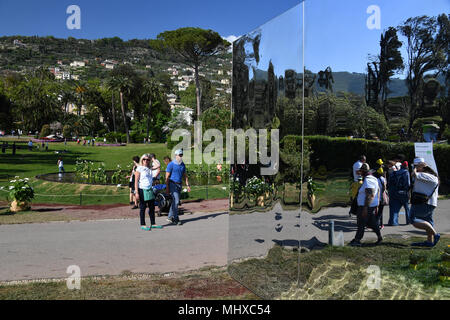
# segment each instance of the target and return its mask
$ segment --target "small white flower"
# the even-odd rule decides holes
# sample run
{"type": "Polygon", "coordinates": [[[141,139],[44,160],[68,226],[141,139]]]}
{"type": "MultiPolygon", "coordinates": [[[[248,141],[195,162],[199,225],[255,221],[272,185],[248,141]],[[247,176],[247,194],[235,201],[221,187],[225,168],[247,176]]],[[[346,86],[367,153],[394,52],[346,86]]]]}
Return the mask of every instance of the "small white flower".
{"type": "Polygon", "coordinates": [[[15,178],[21,178],[19,176],[15,176],[15,178]]]}
{"type": "Polygon", "coordinates": [[[121,187],[121,184],[118,184],[117,187],[121,187]]]}
{"type": "Polygon", "coordinates": [[[187,189],[185,188],[184,187],[183,192],[187,192],[187,189]]]}
{"type": "Polygon", "coordinates": [[[1,188],[0,186],[0,190],[3,190],[4,189],[3,185],[1,188]]]}
{"type": "Polygon", "coordinates": [[[11,180],[10,183],[15,183],[17,181],[15,180],[11,180]]]}
{"type": "Polygon", "coordinates": [[[223,190],[226,190],[226,187],[222,187],[223,190]]]}
{"type": "Polygon", "coordinates": [[[12,186],[10,186],[9,189],[10,190],[14,189],[14,187],[12,186]]]}
{"type": "Polygon", "coordinates": [[[24,178],[24,180],[28,182],[29,180],[29,178],[24,178]]]}
{"type": "Polygon", "coordinates": [[[22,188],[23,189],[27,189],[24,185],[22,188]]]}

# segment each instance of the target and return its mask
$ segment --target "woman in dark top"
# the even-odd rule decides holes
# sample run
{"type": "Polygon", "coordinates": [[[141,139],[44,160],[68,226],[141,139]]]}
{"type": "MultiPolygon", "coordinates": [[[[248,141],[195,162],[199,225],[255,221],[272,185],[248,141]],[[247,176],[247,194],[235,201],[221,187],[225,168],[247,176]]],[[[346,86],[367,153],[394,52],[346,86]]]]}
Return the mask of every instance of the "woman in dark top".
{"type": "Polygon", "coordinates": [[[131,208],[133,209],[137,209],[138,207],[138,203],[135,196],[135,172],[138,165],[139,167],[139,163],[140,159],[138,156],[134,156],[132,159],[133,161],[133,165],[132,170],[130,176],[127,176],[127,178],[129,178],[130,198],[130,204],[135,205],[131,208]]]}

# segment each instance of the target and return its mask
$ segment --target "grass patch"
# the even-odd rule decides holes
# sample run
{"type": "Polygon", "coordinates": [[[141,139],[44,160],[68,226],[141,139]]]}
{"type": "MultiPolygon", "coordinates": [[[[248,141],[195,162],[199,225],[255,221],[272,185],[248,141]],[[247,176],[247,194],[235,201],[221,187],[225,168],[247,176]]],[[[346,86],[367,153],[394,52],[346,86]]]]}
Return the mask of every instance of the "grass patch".
{"type": "Polygon", "coordinates": [[[68,290],[65,281],[42,283],[32,283],[8,285],[0,285],[0,300],[16,299],[21,300],[65,300],[69,299],[80,300],[136,300],[196,299],[257,299],[257,297],[229,276],[224,268],[213,268],[178,274],[163,275],[159,274],[134,274],[126,272],[119,276],[108,276],[103,278],[89,277],[81,279],[81,290],[68,290]]]}
{"type": "Polygon", "coordinates": [[[41,223],[55,221],[70,221],[71,217],[65,215],[60,211],[48,211],[44,212],[34,211],[25,211],[14,213],[10,212],[8,208],[0,208],[0,225],[7,224],[13,224],[36,223],[41,223]]]}
{"type": "MultiPolygon", "coordinates": [[[[130,144],[120,147],[91,147],[79,145],[70,141],[67,145],[67,153],[58,154],[54,152],[64,150],[64,143],[49,143],[49,151],[33,149],[33,151],[20,149],[13,156],[10,149],[0,159],[0,186],[7,186],[10,179],[17,175],[23,178],[30,178],[31,184],[35,190],[36,196],[32,203],[46,203],[72,205],[119,204],[127,204],[129,200],[129,186],[107,186],[76,184],[51,182],[35,179],[35,175],[58,172],[57,161],[59,157],[63,158],[65,171],[75,171],[75,161],[79,158],[99,163],[104,162],[106,170],[113,170],[119,165],[125,169],[131,164],[133,155],[139,156],[145,153],[155,153],[164,168],[163,157],[170,154],[170,150],[163,144],[130,144]]],[[[228,198],[228,185],[221,185],[199,186],[192,185],[189,200],[228,198]]],[[[4,190],[0,190],[0,200],[7,201],[8,193],[4,190]]]]}
{"type": "Polygon", "coordinates": [[[423,241],[423,239],[400,239],[391,237],[386,239],[382,245],[376,246],[367,245],[361,248],[347,247],[332,247],[328,246],[322,249],[300,254],[276,246],[269,251],[268,256],[264,259],[251,259],[243,262],[231,264],[229,268],[230,274],[237,280],[263,298],[268,299],[415,299],[450,299],[450,284],[439,280],[439,273],[437,267],[441,260],[440,255],[444,248],[450,244],[450,239],[444,236],[437,246],[431,249],[414,249],[409,245],[415,241],[423,241]],[[370,290],[367,284],[370,275],[366,269],[373,264],[381,269],[381,278],[380,289],[370,290]],[[420,251],[426,255],[426,261],[420,264],[417,270],[409,268],[409,257],[412,251],[420,251]],[[299,269],[296,268],[300,259],[299,269]]]}

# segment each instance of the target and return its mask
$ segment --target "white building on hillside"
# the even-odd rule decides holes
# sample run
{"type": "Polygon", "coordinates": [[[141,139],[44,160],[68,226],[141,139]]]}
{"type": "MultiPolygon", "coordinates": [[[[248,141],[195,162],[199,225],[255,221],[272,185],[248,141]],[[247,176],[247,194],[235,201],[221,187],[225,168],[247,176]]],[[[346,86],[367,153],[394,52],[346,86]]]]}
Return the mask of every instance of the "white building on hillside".
{"type": "Polygon", "coordinates": [[[87,64],[83,61],[72,61],[74,62],[70,63],[70,66],[73,67],[85,67],[86,65],[87,64]]]}

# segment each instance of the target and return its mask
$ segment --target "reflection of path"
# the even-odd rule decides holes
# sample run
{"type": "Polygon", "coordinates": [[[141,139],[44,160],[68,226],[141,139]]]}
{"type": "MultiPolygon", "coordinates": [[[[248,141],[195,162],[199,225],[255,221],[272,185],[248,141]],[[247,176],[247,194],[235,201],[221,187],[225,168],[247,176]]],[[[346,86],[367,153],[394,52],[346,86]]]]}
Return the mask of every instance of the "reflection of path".
{"type": "MultiPolygon", "coordinates": [[[[271,247],[276,243],[294,247],[298,245],[298,240],[302,241],[302,246],[312,246],[319,241],[323,243],[328,243],[328,223],[330,219],[335,219],[335,234],[342,230],[344,234],[344,239],[347,243],[353,238],[356,232],[356,217],[348,215],[348,208],[336,207],[323,209],[314,215],[303,211],[299,220],[297,211],[283,211],[278,203],[272,210],[265,212],[256,212],[248,214],[238,214],[230,215],[229,252],[228,261],[250,257],[264,256],[271,247]]],[[[440,200],[434,216],[437,230],[442,233],[450,233],[450,200],[440,200]]],[[[395,227],[385,227],[382,231],[382,235],[395,234],[425,237],[425,233],[409,225],[402,225],[395,227]]],[[[374,242],[376,236],[370,229],[366,229],[363,242],[374,242]]],[[[383,221],[387,222],[389,217],[389,209],[385,207],[383,221]]],[[[405,220],[404,215],[400,215],[399,221],[404,224],[405,220]]]]}

